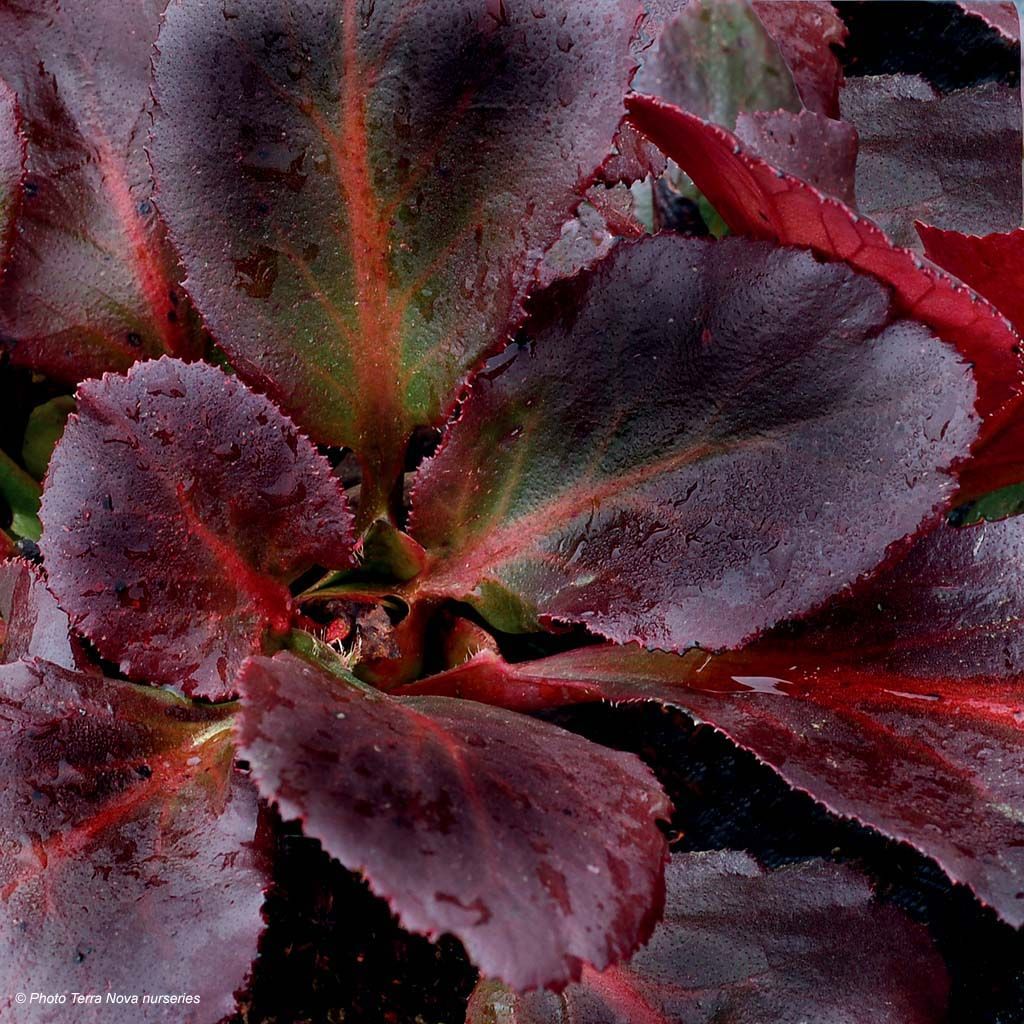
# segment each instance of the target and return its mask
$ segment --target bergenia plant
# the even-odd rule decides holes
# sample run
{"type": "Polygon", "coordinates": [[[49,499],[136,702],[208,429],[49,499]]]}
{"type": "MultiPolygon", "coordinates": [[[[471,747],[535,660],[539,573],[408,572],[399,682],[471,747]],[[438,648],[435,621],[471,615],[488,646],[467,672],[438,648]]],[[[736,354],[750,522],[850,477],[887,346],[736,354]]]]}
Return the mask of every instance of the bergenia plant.
{"type": "MultiPolygon", "coordinates": [[[[923,1024],[946,1019],[947,971],[926,929],[877,895],[857,866],[817,859],[775,868],[740,850],[691,851],[673,826],[673,798],[638,754],[601,745],[553,721],[552,710],[589,702],[666,704],[715,729],[830,811],[916,848],[1014,929],[1024,924],[1024,519],[990,521],[1024,480],[1020,93],[998,82],[944,92],[916,74],[843,79],[844,23],[825,0],[170,0],[0,0],[0,329],[10,377],[26,386],[24,437],[0,461],[0,487],[10,511],[0,593],[5,630],[0,671],[0,1015],[13,1021],[220,1021],[246,1003],[279,836],[290,821],[371,887],[409,932],[457,938],[481,977],[467,1008],[470,1022],[800,1021],[923,1024]]],[[[1019,34],[1013,4],[965,3],[956,16],[1012,54],[1019,34]]]]}

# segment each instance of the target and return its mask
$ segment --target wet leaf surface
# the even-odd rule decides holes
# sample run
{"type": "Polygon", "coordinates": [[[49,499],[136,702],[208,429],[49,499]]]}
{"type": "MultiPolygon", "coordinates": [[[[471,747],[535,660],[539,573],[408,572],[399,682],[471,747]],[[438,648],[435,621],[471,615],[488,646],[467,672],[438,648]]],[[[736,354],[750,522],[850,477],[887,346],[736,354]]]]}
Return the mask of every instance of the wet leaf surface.
{"type": "Polygon", "coordinates": [[[0,563],[0,614],[5,630],[0,661],[5,664],[24,659],[40,658],[67,669],[89,670],[89,663],[80,641],[71,634],[69,619],[49,592],[38,569],[21,558],[0,563]]]}
{"type": "Polygon", "coordinates": [[[716,728],[836,814],[853,818],[923,851],[1015,927],[1024,923],[1024,796],[1020,752],[1024,735],[1024,646],[1020,640],[1024,603],[1024,519],[959,530],[947,526],[919,541],[905,558],[861,594],[839,602],[803,626],[779,630],[745,650],[715,657],[696,650],[683,658],[626,647],[591,647],[513,666],[488,653],[402,692],[444,694],[528,711],[598,699],[666,701],[716,728]]]}
{"type": "Polygon", "coordinates": [[[852,78],[841,92],[842,119],[855,127],[859,137],[856,185],[858,209],[874,220],[900,246],[921,247],[913,222],[920,220],[938,227],[981,234],[1014,229],[1020,225],[1022,201],[1021,171],[1022,123],[1020,90],[993,83],[941,96],[920,76],[893,75],[852,78]]]}
{"type": "Polygon", "coordinates": [[[15,362],[71,383],[110,370],[125,370],[137,359],[168,352],[188,358],[201,353],[200,329],[181,288],[178,269],[152,200],[151,174],[145,150],[151,114],[150,60],[163,0],[140,0],[127,8],[110,0],[68,0],[57,5],[7,3],[0,7],[0,76],[17,94],[27,140],[27,178],[5,285],[0,294],[0,332],[15,362]]]}
{"type": "Polygon", "coordinates": [[[977,411],[986,418],[973,452],[976,458],[1001,462],[1015,457],[1013,438],[1005,436],[1005,424],[996,413],[1023,396],[1020,337],[990,304],[953,278],[929,266],[911,252],[894,246],[879,228],[844,205],[746,151],[730,133],[652,98],[634,97],[629,100],[632,121],[685,169],[734,233],[812,248],[821,258],[844,261],[854,268],[871,274],[892,288],[895,311],[927,325],[939,337],[954,344],[973,367],[978,387],[977,411]]]}
{"type": "Polygon", "coordinates": [[[806,253],[739,239],[714,242],[665,236],[621,247],[591,275],[548,297],[530,329],[529,346],[480,377],[437,455],[423,465],[414,483],[410,532],[433,556],[419,591],[470,601],[500,629],[521,631],[542,618],[581,623],[608,639],[679,650],[697,643],[714,648],[734,646],[776,622],[810,610],[882,561],[890,545],[913,533],[945,504],[955,486],[943,468],[966,451],[973,437],[973,385],[951,346],[939,345],[921,325],[891,321],[888,298],[875,282],[838,264],[822,264],[806,253]]]}
{"type": "Polygon", "coordinates": [[[958,6],[968,13],[976,16],[989,26],[994,29],[1009,42],[1015,42],[1020,43],[1020,25],[1016,5],[1012,2],[999,2],[999,0],[957,0],[958,6]]]}
{"type": "Polygon", "coordinates": [[[752,5],[768,32],[778,45],[797,87],[801,99],[808,110],[831,117],[838,117],[840,88],[844,79],[842,67],[835,48],[842,48],[849,33],[832,3],[827,0],[753,0],[752,5]]]}
{"type": "Polygon", "coordinates": [[[395,699],[370,691],[284,653],[248,661],[239,679],[244,701],[237,728],[240,752],[249,760],[261,795],[277,804],[284,819],[301,818],[304,830],[346,866],[363,871],[375,892],[387,898],[405,928],[434,937],[447,931],[459,938],[484,975],[500,977],[517,988],[563,984],[578,976],[583,961],[602,967],[626,957],[649,935],[661,909],[665,840],[654,823],[671,809],[651,772],[635,757],[608,750],[549,725],[479,704],[438,698],[395,699]]]}
{"type": "Polygon", "coordinates": [[[270,392],[318,442],[356,447],[364,462],[364,496],[375,513],[398,474],[412,428],[442,419],[467,371],[487,352],[504,344],[542,251],[552,244],[611,147],[631,71],[630,42],[639,8],[628,0],[510,3],[487,0],[382,0],[369,4],[329,0],[233,2],[190,0],[171,4],[160,38],[156,75],[158,106],[153,152],[163,205],[190,276],[190,288],[209,326],[242,375],[270,392]]]}
{"type": "Polygon", "coordinates": [[[891,907],[875,903],[868,880],[851,868],[814,860],[765,872],[750,855],[735,851],[674,855],[665,875],[668,891],[665,917],[650,942],[630,963],[601,973],[586,969],[580,982],[559,993],[534,993],[518,996],[494,982],[481,981],[470,1000],[466,1024],[747,1024],[901,1024],[935,1024],[942,1019],[948,984],[943,966],[925,931],[891,907]]]}
{"type": "Polygon", "coordinates": [[[6,84],[0,81],[0,275],[3,274],[9,247],[13,239],[16,212],[20,206],[22,187],[25,169],[25,140],[21,129],[20,116],[15,95],[6,84]]]}
{"type": "MultiPolygon", "coordinates": [[[[917,228],[927,257],[974,289],[1006,316],[1018,332],[1024,331],[1024,228],[980,237],[918,224],[917,228]]],[[[1024,481],[1024,416],[1022,410],[1023,398],[1009,400],[988,429],[992,437],[985,450],[967,463],[960,474],[962,498],[974,498],[999,488],[1024,481]]]]}
{"type": "Polygon", "coordinates": [[[71,418],[52,460],[41,515],[44,525],[43,551],[51,588],[80,631],[134,680],[175,685],[194,695],[220,699],[232,692],[234,673],[247,655],[261,650],[265,632],[281,635],[291,628],[293,609],[288,583],[312,565],[345,569],[351,561],[351,519],[341,487],[327,462],[270,401],[214,367],[165,359],[137,365],[126,377],[108,376],[79,388],[77,415],[71,418]]]}
{"type": "Polygon", "coordinates": [[[251,782],[233,768],[227,710],[190,704],[166,693],[73,672],[39,660],[0,666],[0,729],[3,733],[0,798],[0,941],[5,1015],[44,1024],[72,1019],[85,1022],[212,1024],[234,1010],[233,991],[242,987],[256,953],[267,867],[257,840],[257,798],[251,782]],[[16,992],[139,993],[139,1005],[53,1006],[13,1010],[16,992]],[[198,1005],[143,1005],[142,994],[184,992],[199,996],[198,1005]]]}
{"type": "Polygon", "coordinates": [[[824,193],[830,195],[851,206],[855,200],[854,187],[858,147],[857,132],[851,125],[805,110],[796,115],[786,111],[741,112],[737,118],[736,136],[755,154],[781,170],[805,181],[824,193]]]}

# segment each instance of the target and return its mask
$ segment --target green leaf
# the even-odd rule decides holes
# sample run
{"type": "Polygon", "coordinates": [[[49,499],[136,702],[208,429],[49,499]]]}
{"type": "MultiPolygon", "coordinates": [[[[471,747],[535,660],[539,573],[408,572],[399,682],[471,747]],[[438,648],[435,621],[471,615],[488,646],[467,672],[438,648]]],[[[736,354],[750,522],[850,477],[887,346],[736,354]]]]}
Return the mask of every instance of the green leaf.
{"type": "Polygon", "coordinates": [[[63,433],[67,418],[75,409],[74,399],[70,396],[59,396],[34,408],[30,414],[24,436],[22,452],[22,459],[26,468],[32,476],[41,482],[45,475],[52,452],[63,433]]]}
{"type": "Polygon", "coordinates": [[[12,513],[11,530],[18,536],[38,542],[41,535],[41,527],[38,515],[40,504],[41,490],[39,484],[5,452],[0,449],[0,493],[12,513]]]}

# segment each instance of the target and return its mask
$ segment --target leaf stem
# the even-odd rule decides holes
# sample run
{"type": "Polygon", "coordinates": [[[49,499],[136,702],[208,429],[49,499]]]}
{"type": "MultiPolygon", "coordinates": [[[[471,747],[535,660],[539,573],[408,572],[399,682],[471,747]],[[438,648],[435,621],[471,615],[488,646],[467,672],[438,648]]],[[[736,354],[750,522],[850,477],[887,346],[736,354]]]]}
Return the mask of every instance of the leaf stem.
{"type": "Polygon", "coordinates": [[[357,679],[350,670],[343,657],[331,647],[304,630],[292,630],[285,639],[284,647],[305,660],[323,669],[349,686],[375,698],[381,697],[381,692],[376,688],[357,679]]]}

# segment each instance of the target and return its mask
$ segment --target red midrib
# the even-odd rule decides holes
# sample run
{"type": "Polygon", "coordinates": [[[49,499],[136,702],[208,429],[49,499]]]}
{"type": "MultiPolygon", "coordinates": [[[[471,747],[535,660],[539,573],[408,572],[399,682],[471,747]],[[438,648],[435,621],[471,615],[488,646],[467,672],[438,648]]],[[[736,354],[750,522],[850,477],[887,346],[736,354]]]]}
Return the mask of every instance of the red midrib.
{"type": "Polygon", "coordinates": [[[428,593],[459,596],[476,585],[488,571],[492,571],[511,558],[528,553],[533,543],[556,530],[589,509],[598,510],[604,501],[637,487],[656,477],[727,450],[725,445],[705,442],[692,445],[632,471],[594,483],[571,487],[561,495],[503,526],[474,538],[463,548],[434,561],[416,588],[428,593]]]}
{"type": "Polygon", "coordinates": [[[392,405],[397,382],[395,347],[399,325],[389,302],[388,231],[383,221],[371,179],[368,138],[365,111],[365,84],[358,52],[356,0],[346,0],[343,18],[344,46],[344,68],[341,95],[341,124],[338,132],[329,132],[327,140],[331,147],[349,221],[350,256],[355,276],[359,350],[353,362],[362,393],[376,397],[363,405],[385,415],[392,405]]]}
{"type": "Polygon", "coordinates": [[[633,1024],[673,1024],[672,1020],[662,1011],[650,1005],[640,994],[627,971],[619,967],[611,967],[600,973],[585,965],[581,978],[582,984],[596,993],[623,1020],[633,1024]]]}

